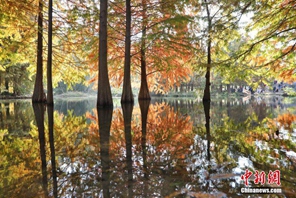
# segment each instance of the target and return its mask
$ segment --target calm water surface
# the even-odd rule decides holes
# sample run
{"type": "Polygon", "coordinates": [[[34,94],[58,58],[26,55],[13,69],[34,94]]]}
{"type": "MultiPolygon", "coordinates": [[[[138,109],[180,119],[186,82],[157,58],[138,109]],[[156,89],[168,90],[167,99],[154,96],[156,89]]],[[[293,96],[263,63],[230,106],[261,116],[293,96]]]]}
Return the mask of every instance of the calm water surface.
{"type": "Polygon", "coordinates": [[[296,101],[290,98],[274,97],[265,98],[257,97],[231,99],[215,99],[209,104],[205,105],[197,100],[165,99],[138,103],[133,106],[129,105],[122,106],[116,99],[114,109],[95,109],[96,100],[79,100],[75,101],[57,100],[53,109],[38,105],[32,106],[30,100],[0,101],[0,197],[104,197],[296,197],[296,132],[295,128],[296,114],[296,101]],[[281,189],[283,193],[275,194],[241,194],[241,188],[245,187],[245,181],[249,181],[249,187],[264,187],[281,189]],[[247,180],[242,178],[248,169],[253,175],[247,180]],[[255,185],[256,171],[261,175],[259,183],[255,185]]]}

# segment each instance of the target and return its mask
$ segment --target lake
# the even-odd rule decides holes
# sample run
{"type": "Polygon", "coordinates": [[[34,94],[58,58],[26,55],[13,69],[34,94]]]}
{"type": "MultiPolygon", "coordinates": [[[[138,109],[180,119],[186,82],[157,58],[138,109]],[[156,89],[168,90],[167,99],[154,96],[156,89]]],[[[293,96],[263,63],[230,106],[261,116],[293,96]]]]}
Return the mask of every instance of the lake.
{"type": "Polygon", "coordinates": [[[110,109],[96,109],[96,99],[56,100],[53,109],[40,104],[32,106],[31,100],[0,100],[0,197],[103,197],[265,197],[296,197],[296,99],[277,96],[269,97],[249,96],[238,98],[216,98],[210,103],[204,103],[196,99],[154,99],[150,102],[138,102],[134,105],[120,105],[120,99],[114,99],[114,107],[110,109]],[[249,193],[253,190],[275,192],[277,194],[267,194],[249,193]]]}

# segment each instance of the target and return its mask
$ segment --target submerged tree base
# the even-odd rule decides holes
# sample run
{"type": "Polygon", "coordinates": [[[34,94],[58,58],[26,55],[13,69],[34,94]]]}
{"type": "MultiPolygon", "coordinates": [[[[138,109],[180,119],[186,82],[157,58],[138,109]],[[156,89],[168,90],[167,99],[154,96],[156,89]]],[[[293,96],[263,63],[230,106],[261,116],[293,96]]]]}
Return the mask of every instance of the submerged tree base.
{"type": "Polygon", "coordinates": [[[33,95],[32,98],[32,102],[35,103],[46,103],[47,99],[46,101],[46,96],[44,92],[42,95],[37,96],[37,97],[33,95]]]}
{"type": "Polygon", "coordinates": [[[134,100],[132,92],[130,91],[132,93],[128,94],[123,93],[121,99],[121,103],[134,103],[134,100]]]}
{"type": "Polygon", "coordinates": [[[110,86],[108,87],[104,89],[103,89],[104,87],[101,89],[98,90],[102,90],[98,92],[97,99],[97,108],[109,107],[113,107],[113,100],[112,98],[110,86]]]}
{"type": "Polygon", "coordinates": [[[140,90],[138,98],[138,100],[151,100],[151,97],[149,91],[146,91],[140,90]]]}

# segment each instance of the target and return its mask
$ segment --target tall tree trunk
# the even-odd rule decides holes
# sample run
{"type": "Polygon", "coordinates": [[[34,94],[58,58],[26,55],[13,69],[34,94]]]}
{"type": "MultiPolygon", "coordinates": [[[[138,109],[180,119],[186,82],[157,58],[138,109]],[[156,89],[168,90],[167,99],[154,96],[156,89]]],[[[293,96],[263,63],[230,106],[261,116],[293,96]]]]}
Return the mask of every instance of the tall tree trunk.
{"type": "Polygon", "coordinates": [[[43,33],[43,13],[42,15],[43,5],[42,0],[39,0],[39,4],[38,23],[38,30],[37,49],[37,67],[35,83],[34,90],[32,98],[32,102],[45,102],[46,100],[45,93],[44,95],[43,82],[43,45],[42,41],[43,33]]]}
{"type": "Polygon", "coordinates": [[[142,29],[141,48],[141,84],[138,99],[141,100],[149,100],[151,99],[149,91],[149,89],[147,81],[146,62],[146,36],[147,18],[146,11],[147,7],[147,3],[146,0],[142,0],[142,4],[143,8],[142,13],[142,29]]]}
{"type": "Polygon", "coordinates": [[[100,0],[100,20],[99,41],[99,71],[98,90],[97,103],[97,107],[112,106],[113,106],[113,102],[112,97],[110,84],[108,75],[107,58],[107,27],[108,5],[108,1],[106,0],[100,0]]]}
{"type": "Polygon", "coordinates": [[[48,51],[47,68],[47,104],[49,105],[53,105],[53,96],[52,79],[52,0],[49,0],[48,15],[48,51]]]}
{"type": "Polygon", "coordinates": [[[131,84],[131,68],[130,70],[131,64],[131,52],[130,54],[131,48],[131,4],[130,0],[126,0],[126,26],[125,45],[125,56],[124,69],[124,73],[123,90],[121,100],[122,103],[132,103],[134,102],[131,84]]]}
{"type": "Polygon", "coordinates": [[[206,78],[206,82],[204,92],[203,101],[209,101],[211,100],[210,91],[210,84],[211,86],[210,80],[211,62],[211,37],[212,19],[210,15],[210,12],[208,6],[207,0],[204,0],[205,2],[207,14],[208,24],[208,33],[207,50],[207,69],[205,77],[206,78]]]}

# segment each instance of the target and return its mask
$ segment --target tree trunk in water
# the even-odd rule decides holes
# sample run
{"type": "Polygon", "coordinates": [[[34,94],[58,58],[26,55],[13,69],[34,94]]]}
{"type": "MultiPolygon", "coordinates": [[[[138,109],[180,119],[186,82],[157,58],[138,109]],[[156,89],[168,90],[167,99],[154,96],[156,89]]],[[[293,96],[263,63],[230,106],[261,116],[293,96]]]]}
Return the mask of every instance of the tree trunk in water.
{"type": "Polygon", "coordinates": [[[58,192],[57,177],[56,162],[55,157],[55,153],[54,136],[54,118],[53,113],[54,115],[54,110],[52,105],[50,105],[47,107],[48,119],[48,127],[50,148],[51,158],[52,173],[53,189],[53,197],[58,197],[58,192]]]}
{"type": "Polygon", "coordinates": [[[124,73],[123,90],[121,100],[122,103],[133,103],[134,101],[131,84],[131,73],[130,69],[131,65],[131,57],[130,53],[131,49],[131,4],[130,0],[126,0],[126,26],[125,45],[125,56],[124,69],[124,73]]]}
{"type": "Polygon", "coordinates": [[[210,101],[203,101],[204,110],[206,122],[205,126],[206,128],[206,132],[207,136],[206,134],[207,142],[207,157],[209,162],[211,158],[210,147],[211,140],[210,129],[210,101]]]}
{"type": "Polygon", "coordinates": [[[132,167],[133,169],[132,163],[133,165],[132,156],[132,142],[131,125],[131,121],[133,108],[133,104],[129,103],[128,103],[120,105],[122,106],[122,107],[124,122],[124,127],[126,147],[126,158],[128,177],[127,179],[128,183],[128,197],[133,197],[133,192],[132,188],[133,182],[133,172],[132,167]]]}
{"type": "Polygon", "coordinates": [[[180,93],[183,93],[183,84],[181,82],[180,87],[180,93]]]}
{"type": "Polygon", "coordinates": [[[151,99],[149,91],[149,89],[147,81],[146,62],[146,37],[147,19],[146,11],[147,9],[147,4],[146,0],[142,0],[142,7],[143,5],[142,14],[142,27],[141,54],[141,83],[140,90],[138,98],[140,100],[149,100],[151,99]]]}
{"type": "Polygon", "coordinates": [[[149,183],[149,175],[147,159],[147,150],[148,150],[146,145],[147,139],[147,119],[150,101],[151,100],[145,100],[143,101],[139,101],[139,105],[141,110],[141,114],[142,132],[142,136],[141,140],[142,152],[143,165],[144,177],[143,193],[144,197],[148,197],[148,192],[149,186],[148,181],[149,183]]]}
{"type": "Polygon", "coordinates": [[[207,16],[208,20],[208,31],[207,54],[207,69],[205,77],[206,78],[206,82],[204,92],[203,101],[209,101],[211,100],[210,93],[210,84],[211,86],[210,80],[211,62],[211,34],[210,36],[211,30],[211,19],[212,21],[210,14],[207,2],[207,0],[204,0],[206,5],[207,16]]]}
{"type": "Polygon", "coordinates": [[[113,102],[112,97],[110,85],[108,74],[107,59],[107,16],[108,1],[106,0],[100,0],[100,20],[99,41],[99,69],[98,90],[97,103],[97,107],[112,106],[113,106],[113,102]]]}
{"type": "Polygon", "coordinates": [[[37,50],[37,66],[36,77],[35,81],[34,90],[32,98],[32,102],[44,102],[47,100],[46,99],[43,87],[43,59],[43,45],[42,41],[43,37],[43,16],[42,12],[43,8],[42,0],[39,0],[39,4],[38,23],[38,31],[37,50]]]}
{"type": "Polygon", "coordinates": [[[48,15],[48,51],[47,68],[47,104],[49,105],[53,105],[53,96],[52,79],[52,0],[49,0],[48,15]]]}
{"type": "Polygon", "coordinates": [[[109,152],[110,146],[110,130],[112,119],[113,109],[112,105],[111,108],[107,107],[108,108],[99,108],[97,109],[98,113],[99,129],[100,141],[100,153],[101,157],[102,173],[102,181],[101,181],[103,192],[103,197],[110,197],[110,190],[109,192],[110,186],[110,173],[111,175],[110,168],[110,156],[109,152]]]}
{"type": "MultiPolygon", "coordinates": [[[[147,138],[147,120],[149,108],[150,102],[150,100],[142,100],[138,102],[140,103],[139,104],[141,113],[141,117],[142,135],[141,141],[142,151],[143,164],[144,174],[144,178],[147,179],[148,179],[148,175],[147,160],[147,148],[146,144],[147,138]]],[[[143,185],[145,186],[144,189],[145,193],[147,190],[147,185],[143,185]]],[[[145,184],[147,183],[146,181],[145,184]]]]}
{"type": "Polygon", "coordinates": [[[227,93],[230,94],[231,92],[230,84],[227,84],[227,93]]]}
{"type": "Polygon", "coordinates": [[[48,185],[47,176],[47,169],[46,150],[46,143],[44,127],[44,108],[43,104],[33,104],[33,107],[35,118],[37,125],[39,137],[40,151],[41,164],[42,176],[42,187],[45,195],[48,195],[48,191],[47,189],[48,185]]]}

